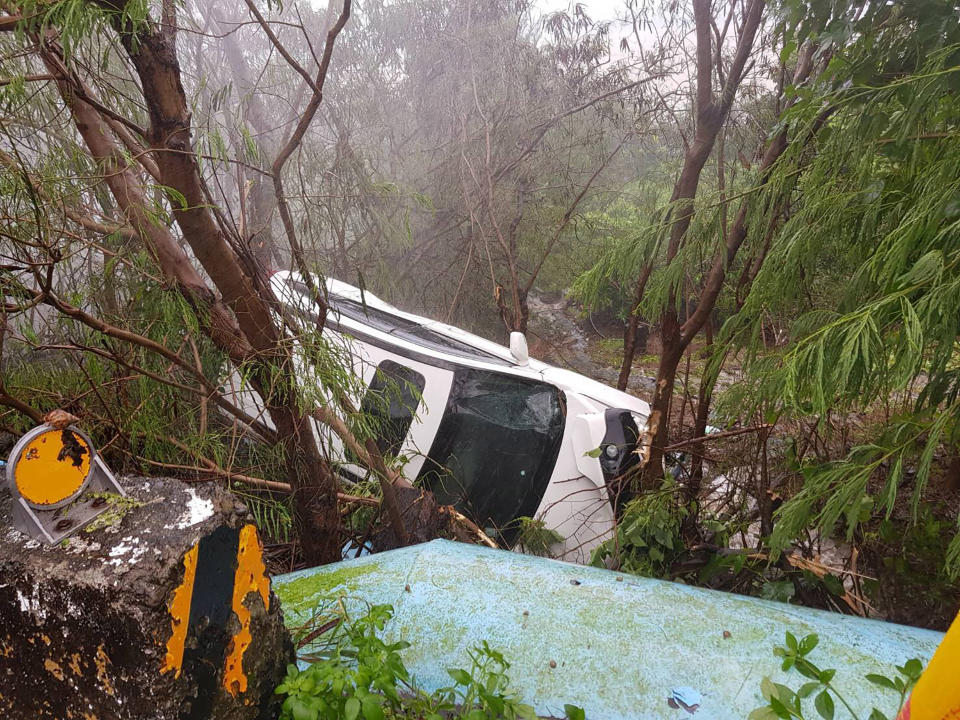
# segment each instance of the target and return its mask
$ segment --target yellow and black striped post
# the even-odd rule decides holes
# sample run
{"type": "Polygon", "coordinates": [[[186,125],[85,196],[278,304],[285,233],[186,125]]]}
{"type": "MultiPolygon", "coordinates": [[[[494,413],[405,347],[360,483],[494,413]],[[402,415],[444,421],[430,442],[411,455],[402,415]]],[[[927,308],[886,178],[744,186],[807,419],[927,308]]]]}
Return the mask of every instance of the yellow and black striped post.
{"type": "Polygon", "coordinates": [[[128,495],[98,521],[51,547],[10,528],[12,498],[0,495],[0,526],[6,525],[5,542],[0,542],[0,717],[4,720],[275,720],[278,710],[275,690],[294,656],[292,643],[270,583],[260,538],[245,506],[227,490],[214,484],[186,484],[162,477],[123,480],[128,495]]]}

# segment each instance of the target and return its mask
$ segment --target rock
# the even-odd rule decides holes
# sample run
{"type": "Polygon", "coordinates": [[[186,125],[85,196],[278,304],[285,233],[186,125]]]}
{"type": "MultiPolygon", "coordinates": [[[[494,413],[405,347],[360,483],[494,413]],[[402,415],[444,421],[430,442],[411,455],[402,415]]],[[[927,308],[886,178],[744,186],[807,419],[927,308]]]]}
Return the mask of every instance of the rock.
{"type": "Polygon", "coordinates": [[[171,479],[121,479],[129,498],[110,497],[113,507],[57,546],[42,545],[11,528],[9,496],[0,497],[0,681],[0,717],[11,720],[45,718],[60,720],[273,720],[278,714],[274,692],[293,656],[293,648],[263,566],[260,543],[246,508],[234,496],[214,484],[187,485],[171,479]]]}

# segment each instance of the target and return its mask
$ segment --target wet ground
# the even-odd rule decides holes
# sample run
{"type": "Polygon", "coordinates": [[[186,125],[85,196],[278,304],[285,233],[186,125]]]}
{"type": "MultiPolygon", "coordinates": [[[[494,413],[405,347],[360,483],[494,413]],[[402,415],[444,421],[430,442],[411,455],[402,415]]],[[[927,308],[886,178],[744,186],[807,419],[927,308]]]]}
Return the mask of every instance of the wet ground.
{"type": "MultiPolygon", "coordinates": [[[[616,386],[619,369],[618,358],[608,351],[608,347],[619,342],[618,328],[601,327],[564,296],[539,296],[531,293],[528,299],[530,318],[528,332],[532,355],[547,362],[582,374],[611,386],[616,386]]],[[[636,367],[629,380],[628,391],[648,400],[654,387],[654,376],[643,373],[643,368],[636,367]]]]}

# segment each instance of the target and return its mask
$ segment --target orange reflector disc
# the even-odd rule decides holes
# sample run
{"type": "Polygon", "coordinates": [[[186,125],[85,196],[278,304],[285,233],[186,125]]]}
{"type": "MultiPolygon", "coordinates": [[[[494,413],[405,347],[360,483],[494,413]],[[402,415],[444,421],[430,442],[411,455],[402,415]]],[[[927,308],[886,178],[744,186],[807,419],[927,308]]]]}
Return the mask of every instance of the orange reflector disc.
{"type": "Polygon", "coordinates": [[[30,504],[40,508],[52,506],[71,499],[81,492],[90,470],[90,446],[81,435],[73,432],[73,437],[85,452],[80,453],[65,447],[61,438],[61,431],[51,429],[38,435],[24,447],[16,461],[14,476],[19,494],[30,504]]]}

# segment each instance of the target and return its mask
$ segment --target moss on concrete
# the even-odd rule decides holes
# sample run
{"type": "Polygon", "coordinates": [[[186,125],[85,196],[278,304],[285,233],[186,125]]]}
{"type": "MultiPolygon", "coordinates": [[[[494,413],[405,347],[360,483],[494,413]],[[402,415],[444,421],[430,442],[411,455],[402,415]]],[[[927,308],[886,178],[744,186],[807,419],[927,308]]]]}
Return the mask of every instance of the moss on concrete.
{"type": "Polygon", "coordinates": [[[376,563],[369,564],[355,567],[349,566],[339,566],[333,569],[307,575],[288,581],[275,584],[274,590],[286,609],[300,613],[311,608],[325,599],[333,599],[342,594],[350,594],[354,587],[353,581],[361,577],[377,571],[376,563]]]}

